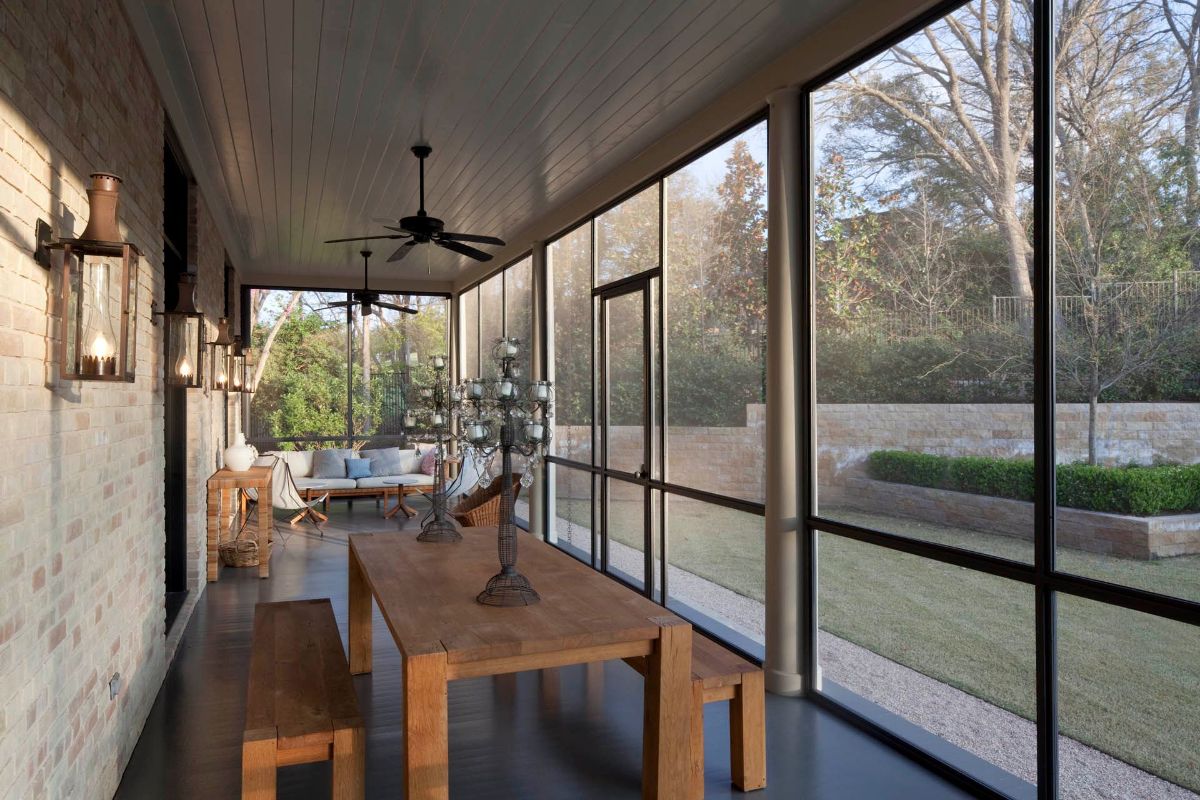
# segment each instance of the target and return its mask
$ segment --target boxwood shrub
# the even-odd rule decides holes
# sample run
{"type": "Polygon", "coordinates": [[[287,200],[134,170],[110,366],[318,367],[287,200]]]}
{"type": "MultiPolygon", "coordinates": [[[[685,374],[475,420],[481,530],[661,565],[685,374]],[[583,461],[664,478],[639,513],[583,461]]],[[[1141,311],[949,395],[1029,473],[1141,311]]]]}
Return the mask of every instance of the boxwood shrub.
{"type": "MultiPolygon", "coordinates": [[[[1057,495],[1059,506],[1138,516],[1149,516],[1200,511],[1200,465],[1128,466],[1114,467],[1079,464],[1064,464],[1057,467],[1057,495]]],[[[871,452],[867,461],[867,473],[872,479],[1028,501],[1033,500],[1034,474],[1032,460],[972,456],[956,457],[893,450],[871,452]]]]}

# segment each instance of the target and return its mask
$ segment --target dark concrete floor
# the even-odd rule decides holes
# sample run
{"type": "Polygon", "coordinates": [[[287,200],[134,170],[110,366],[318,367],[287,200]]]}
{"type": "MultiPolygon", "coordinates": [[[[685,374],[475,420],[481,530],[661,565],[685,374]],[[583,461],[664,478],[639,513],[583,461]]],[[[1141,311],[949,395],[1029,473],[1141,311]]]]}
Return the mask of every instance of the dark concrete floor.
{"type": "MultiPolygon", "coordinates": [[[[330,596],[344,638],[346,631],[346,533],[353,531],[397,531],[395,522],[382,520],[372,503],[361,501],[351,510],[337,503],[323,539],[297,528],[273,557],[271,579],[259,581],[254,570],[223,569],[220,582],[209,585],[197,605],[116,795],[119,800],[237,798],[240,791],[240,745],[253,613],[255,602],[330,596]]],[[[618,661],[604,666],[603,679],[588,684],[583,666],[561,669],[558,696],[544,690],[555,678],[536,671],[507,677],[464,680],[451,684],[449,698],[451,796],[457,798],[597,798],[640,798],[642,678],[618,661]]],[[[838,718],[804,700],[768,695],[768,789],[745,796],[730,787],[726,704],[710,704],[705,710],[706,798],[797,798],[849,800],[856,798],[959,798],[966,794],[838,718]]],[[[401,797],[401,660],[381,618],[376,611],[374,673],[354,678],[367,726],[367,797],[401,797]]],[[[280,800],[329,797],[328,764],[288,767],[279,774],[280,800]]]]}

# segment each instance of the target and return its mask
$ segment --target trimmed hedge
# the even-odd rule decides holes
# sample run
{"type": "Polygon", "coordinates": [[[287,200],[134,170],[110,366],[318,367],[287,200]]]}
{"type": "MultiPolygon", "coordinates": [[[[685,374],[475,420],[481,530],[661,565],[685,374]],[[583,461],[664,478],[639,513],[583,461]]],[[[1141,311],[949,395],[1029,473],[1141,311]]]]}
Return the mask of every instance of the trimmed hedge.
{"type": "MultiPolygon", "coordinates": [[[[1066,464],[1057,466],[1057,499],[1060,506],[1136,516],[1149,516],[1200,511],[1200,464],[1184,466],[1140,466],[1110,467],[1081,464],[1066,464]]],[[[969,456],[954,457],[904,451],[884,450],[871,453],[867,460],[867,473],[872,479],[1027,501],[1033,501],[1034,473],[1032,460],[969,456]]]]}

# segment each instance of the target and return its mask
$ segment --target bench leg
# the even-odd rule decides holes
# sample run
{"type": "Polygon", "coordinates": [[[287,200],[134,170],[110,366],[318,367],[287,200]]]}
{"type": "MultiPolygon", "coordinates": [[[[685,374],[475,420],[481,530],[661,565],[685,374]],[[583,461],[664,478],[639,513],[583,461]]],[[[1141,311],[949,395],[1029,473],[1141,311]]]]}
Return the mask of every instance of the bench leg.
{"type": "Polygon", "coordinates": [[[690,800],[701,800],[704,796],[704,764],[705,760],[704,745],[704,694],[702,681],[692,681],[692,703],[690,723],[690,738],[689,771],[688,779],[689,785],[687,796],[690,800]]]}
{"type": "Polygon", "coordinates": [[[741,792],[765,788],[766,780],[765,712],[764,678],[762,672],[751,672],[742,674],[742,683],[736,687],[734,696],[729,705],[731,767],[733,783],[741,792]]]}
{"type": "Polygon", "coordinates": [[[244,742],[242,764],[242,800],[276,800],[276,742],[273,738],[244,742]]]}
{"type": "Polygon", "coordinates": [[[341,728],[334,731],[333,759],[332,800],[364,800],[365,747],[365,737],[362,727],[341,728]]]}

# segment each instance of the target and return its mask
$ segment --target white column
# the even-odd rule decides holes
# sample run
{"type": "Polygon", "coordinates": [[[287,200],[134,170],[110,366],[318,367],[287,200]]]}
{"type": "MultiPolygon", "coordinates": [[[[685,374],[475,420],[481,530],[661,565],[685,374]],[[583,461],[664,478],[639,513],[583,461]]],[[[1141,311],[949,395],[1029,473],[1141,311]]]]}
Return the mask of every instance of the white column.
{"type": "Polygon", "coordinates": [[[765,675],[767,688],[774,693],[802,694],[805,636],[800,636],[799,523],[797,481],[796,368],[807,368],[807,357],[796,349],[797,327],[804,320],[795,295],[799,279],[803,191],[800,173],[801,141],[799,91],[791,87],[769,95],[768,210],[768,258],[766,454],[766,652],[765,675]]]}
{"type": "MultiPolygon", "coordinates": [[[[545,380],[546,368],[543,357],[544,332],[546,325],[546,280],[547,276],[546,261],[546,248],[544,242],[535,242],[532,246],[532,284],[531,343],[531,380],[545,380]]],[[[529,512],[530,533],[547,540],[547,529],[543,507],[545,491],[544,482],[546,470],[544,463],[535,469],[533,475],[534,480],[529,493],[529,512]]]]}

